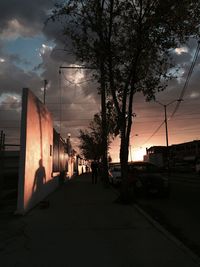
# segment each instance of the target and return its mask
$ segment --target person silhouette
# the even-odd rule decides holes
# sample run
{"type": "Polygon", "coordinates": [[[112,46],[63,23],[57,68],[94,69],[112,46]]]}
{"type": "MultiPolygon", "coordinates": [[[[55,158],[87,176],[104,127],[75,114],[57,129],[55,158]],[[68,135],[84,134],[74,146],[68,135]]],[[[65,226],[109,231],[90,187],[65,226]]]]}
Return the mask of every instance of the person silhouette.
{"type": "Polygon", "coordinates": [[[46,175],[45,168],[44,168],[42,159],[40,159],[39,162],[39,167],[36,171],[35,174],[34,181],[32,189],[32,192],[34,192],[38,190],[39,188],[41,189],[44,183],[45,185],[46,181],[46,175]]]}
{"type": "Polygon", "coordinates": [[[94,162],[93,160],[91,164],[92,176],[92,184],[96,184],[97,183],[98,171],[98,164],[96,160],[94,162]]]}

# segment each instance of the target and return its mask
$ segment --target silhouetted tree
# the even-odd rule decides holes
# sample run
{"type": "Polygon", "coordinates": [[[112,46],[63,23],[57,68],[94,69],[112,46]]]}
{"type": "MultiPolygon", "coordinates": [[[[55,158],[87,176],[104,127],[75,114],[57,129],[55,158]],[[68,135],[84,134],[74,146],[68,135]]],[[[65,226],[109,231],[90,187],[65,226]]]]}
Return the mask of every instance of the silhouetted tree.
{"type": "MultiPolygon", "coordinates": [[[[93,159],[100,160],[102,161],[104,150],[102,144],[102,118],[100,114],[95,114],[94,117],[93,122],[92,120],[88,128],[89,129],[80,130],[79,135],[80,144],[79,148],[81,149],[82,153],[83,156],[87,159],[93,159]]],[[[106,137],[107,139],[108,149],[111,142],[115,135],[115,116],[111,111],[107,113],[108,124],[107,122],[107,132],[106,137]]],[[[106,109],[109,110],[109,108],[106,109]]],[[[109,162],[109,157],[108,160],[109,162]]]]}
{"type": "Polygon", "coordinates": [[[92,67],[96,68],[96,77],[100,84],[100,92],[112,95],[114,106],[118,116],[117,124],[120,132],[121,143],[120,152],[120,158],[122,169],[123,186],[122,195],[126,196],[127,188],[127,168],[129,140],[132,122],[133,106],[133,97],[136,92],[142,92],[147,100],[154,99],[155,92],[165,89],[167,80],[172,78],[173,74],[168,71],[174,65],[169,51],[178,47],[187,41],[190,37],[199,38],[200,5],[200,1],[196,0],[128,0],[124,1],[120,0],[68,0],[61,4],[57,4],[53,12],[52,19],[61,19],[64,24],[64,33],[66,37],[72,41],[75,55],[80,62],[88,63],[92,67]]]}

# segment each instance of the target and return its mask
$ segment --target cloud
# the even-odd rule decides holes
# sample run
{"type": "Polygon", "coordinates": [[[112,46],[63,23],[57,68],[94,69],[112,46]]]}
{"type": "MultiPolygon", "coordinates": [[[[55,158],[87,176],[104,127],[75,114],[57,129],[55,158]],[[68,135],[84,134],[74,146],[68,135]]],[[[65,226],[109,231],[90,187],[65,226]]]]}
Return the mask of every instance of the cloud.
{"type": "Polygon", "coordinates": [[[7,22],[7,26],[6,28],[2,30],[0,38],[2,40],[9,40],[16,39],[21,36],[25,37],[29,37],[35,35],[37,32],[37,30],[33,30],[33,28],[29,28],[28,26],[21,24],[17,19],[13,19],[7,22]]]}
{"type": "Polygon", "coordinates": [[[0,1],[0,33],[3,34],[4,38],[13,38],[14,36],[21,35],[25,37],[29,36],[29,37],[34,35],[42,31],[43,25],[45,20],[47,16],[47,10],[53,7],[53,2],[48,0],[42,0],[44,1],[36,0],[32,1],[22,0],[11,0],[9,1],[0,1]]]}
{"type": "Polygon", "coordinates": [[[53,48],[52,46],[47,46],[49,45],[42,44],[42,46],[39,50],[39,55],[41,56],[49,52],[50,51],[51,52],[53,48]]]}
{"type": "MultiPolygon", "coordinates": [[[[36,0],[32,1],[22,0],[1,0],[0,4],[0,109],[6,110],[1,114],[0,118],[5,123],[7,120],[7,136],[12,136],[14,132],[19,133],[16,128],[8,128],[19,126],[20,116],[19,107],[21,103],[17,100],[21,97],[22,87],[29,87],[43,102],[44,79],[48,80],[46,96],[46,101],[48,108],[53,113],[54,125],[58,131],[61,129],[63,137],[66,137],[67,133],[71,133],[72,139],[75,143],[80,128],[87,127],[94,114],[100,111],[100,96],[97,91],[98,85],[92,81],[92,75],[91,71],[79,71],[72,69],[60,69],[59,66],[72,66],[77,63],[72,53],[72,46],[70,42],[62,32],[62,25],[58,22],[49,22],[45,25],[46,20],[50,10],[53,6],[53,1],[45,0],[36,0]],[[9,54],[5,52],[5,46],[6,40],[14,41],[17,37],[34,37],[41,35],[45,36],[47,40],[37,51],[41,58],[41,63],[31,71],[26,71],[20,67],[20,64],[30,64],[27,60],[22,58],[16,54],[9,54]],[[55,44],[51,47],[48,43],[49,39],[55,44]]],[[[133,126],[135,131],[138,135],[137,139],[138,145],[142,145],[163,120],[164,109],[154,102],[145,102],[144,98],[140,93],[134,97],[134,111],[137,115],[135,121],[139,123],[133,126]],[[156,122],[141,123],[140,117],[150,121],[158,121],[156,122]],[[149,116],[154,117],[149,120],[149,116]],[[144,130],[148,127],[148,131],[144,130]]],[[[179,78],[170,81],[166,90],[157,94],[156,97],[163,103],[167,103],[179,97],[189,70],[197,43],[191,39],[186,46],[179,47],[172,52],[173,58],[176,65],[180,67],[179,78]]],[[[198,88],[200,74],[198,68],[195,68],[193,73],[185,95],[186,100],[181,105],[177,114],[193,112],[197,110],[199,98],[198,88]]],[[[161,137],[153,140],[155,145],[163,140],[161,132],[161,137]]],[[[170,105],[168,109],[169,115],[173,109],[174,105],[170,105]]],[[[176,124],[171,123],[170,128],[176,129],[176,124]]],[[[186,122],[179,120],[182,126],[186,122]]],[[[199,58],[196,63],[199,64],[199,58]]]]}
{"type": "Polygon", "coordinates": [[[21,97],[20,99],[19,95],[15,94],[11,93],[13,94],[6,93],[5,95],[5,93],[1,95],[0,100],[0,107],[4,106],[5,105],[6,105],[5,110],[9,110],[10,108],[13,109],[20,110],[21,106],[21,97]]]}
{"type": "MultiPolygon", "coordinates": [[[[44,43],[38,49],[38,54],[40,54],[41,62],[34,70],[36,72],[31,72],[27,73],[28,77],[34,80],[28,79],[29,85],[25,87],[33,88],[32,84],[38,85],[34,88],[34,92],[43,102],[44,86],[44,80],[47,80],[48,83],[46,87],[46,104],[53,116],[54,124],[57,131],[60,131],[60,126],[64,138],[69,131],[72,135],[72,140],[77,136],[80,128],[84,128],[88,126],[90,121],[92,120],[95,113],[100,111],[100,96],[97,92],[97,84],[94,83],[91,71],[87,70],[81,70],[73,69],[76,66],[74,58],[65,51],[64,51],[57,46],[54,48],[44,43]],[[60,66],[71,66],[72,69],[61,69],[60,66]]],[[[22,80],[25,81],[25,76],[22,80]]]]}
{"type": "Polygon", "coordinates": [[[1,129],[5,134],[5,143],[8,144],[12,143],[10,144],[16,143],[14,144],[19,144],[20,132],[20,128],[21,108],[21,96],[13,93],[12,94],[8,93],[0,95],[0,121],[1,129]]]}
{"type": "Polygon", "coordinates": [[[179,47],[181,48],[176,48],[175,51],[178,55],[181,55],[183,53],[187,53],[188,52],[188,48],[186,47],[179,47]]]}
{"type": "Polygon", "coordinates": [[[190,94],[190,98],[199,98],[200,97],[200,93],[198,92],[191,92],[190,94]]]}
{"type": "Polygon", "coordinates": [[[41,80],[41,79],[36,73],[32,72],[25,72],[14,64],[15,61],[18,60],[17,55],[16,57],[10,56],[12,57],[7,57],[3,63],[0,63],[1,68],[0,69],[0,95],[4,93],[9,93],[7,92],[20,94],[23,87],[30,87],[35,88],[36,91],[39,87],[39,84],[41,80]]]}

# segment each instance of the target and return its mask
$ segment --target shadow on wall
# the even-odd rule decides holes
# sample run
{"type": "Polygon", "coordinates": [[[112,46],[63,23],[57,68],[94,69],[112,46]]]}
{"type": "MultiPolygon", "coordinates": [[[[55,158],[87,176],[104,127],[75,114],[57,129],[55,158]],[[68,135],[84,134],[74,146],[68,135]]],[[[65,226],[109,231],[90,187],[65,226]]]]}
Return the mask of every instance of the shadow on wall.
{"type": "Polygon", "coordinates": [[[33,185],[32,189],[32,193],[37,193],[38,191],[42,191],[43,187],[46,182],[46,173],[44,165],[43,167],[43,162],[41,158],[39,161],[39,166],[35,173],[33,185]]]}
{"type": "Polygon", "coordinates": [[[32,188],[32,193],[29,198],[25,204],[25,209],[26,211],[29,210],[38,204],[45,199],[46,196],[47,198],[48,193],[52,192],[59,184],[59,177],[53,177],[55,178],[50,180],[46,179],[46,171],[44,165],[43,167],[43,162],[41,158],[39,161],[39,166],[37,170],[35,171],[34,180],[32,188]]]}

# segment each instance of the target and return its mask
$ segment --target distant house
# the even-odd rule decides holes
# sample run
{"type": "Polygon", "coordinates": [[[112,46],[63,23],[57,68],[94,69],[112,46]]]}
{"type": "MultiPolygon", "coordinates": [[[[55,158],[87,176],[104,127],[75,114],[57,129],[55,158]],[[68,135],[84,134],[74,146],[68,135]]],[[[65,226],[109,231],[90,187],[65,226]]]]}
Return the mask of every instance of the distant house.
{"type": "Polygon", "coordinates": [[[153,146],[151,147],[146,149],[146,155],[144,156],[144,160],[155,164],[160,167],[164,167],[167,162],[167,147],[165,146],[153,146]]]}
{"type": "Polygon", "coordinates": [[[192,141],[184,143],[173,145],[170,146],[170,157],[172,157],[174,161],[194,161],[198,158],[200,157],[200,140],[196,140],[192,141]]]}
{"type": "Polygon", "coordinates": [[[168,147],[168,152],[166,146],[153,146],[149,148],[146,149],[146,154],[144,158],[145,161],[148,161],[153,163],[159,166],[163,167],[167,166],[169,159],[169,166],[172,168],[179,169],[187,171],[191,171],[195,169],[195,165],[196,163],[200,158],[200,140],[195,140],[193,141],[177,144],[172,145],[168,147]]]}

